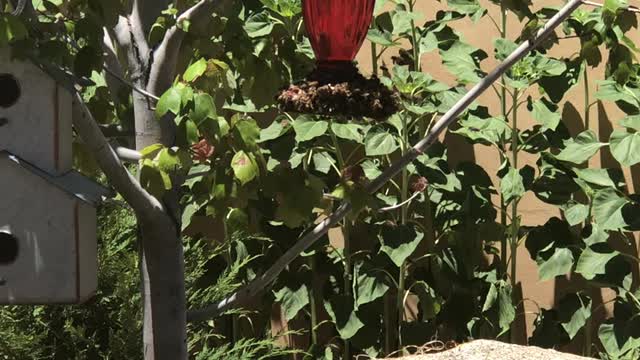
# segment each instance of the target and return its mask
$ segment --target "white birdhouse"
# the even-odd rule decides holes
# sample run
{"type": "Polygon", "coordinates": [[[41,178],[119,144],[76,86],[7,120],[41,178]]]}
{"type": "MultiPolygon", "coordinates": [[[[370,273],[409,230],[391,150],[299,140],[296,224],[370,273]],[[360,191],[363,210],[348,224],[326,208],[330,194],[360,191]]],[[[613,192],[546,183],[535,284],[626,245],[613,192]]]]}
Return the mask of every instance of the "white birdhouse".
{"type": "Polygon", "coordinates": [[[0,200],[0,285],[0,304],[78,303],[87,299],[96,291],[97,282],[96,205],[107,193],[105,189],[72,170],[71,95],[32,63],[10,59],[7,52],[0,51],[0,200]]]}
{"type": "Polygon", "coordinates": [[[32,63],[24,61],[11,61],[9,52],[0,48],[0,150],[5,150],[52,174],[62,174],[72,169],[72,99],[70,94],[50,77],[32,63]]]}

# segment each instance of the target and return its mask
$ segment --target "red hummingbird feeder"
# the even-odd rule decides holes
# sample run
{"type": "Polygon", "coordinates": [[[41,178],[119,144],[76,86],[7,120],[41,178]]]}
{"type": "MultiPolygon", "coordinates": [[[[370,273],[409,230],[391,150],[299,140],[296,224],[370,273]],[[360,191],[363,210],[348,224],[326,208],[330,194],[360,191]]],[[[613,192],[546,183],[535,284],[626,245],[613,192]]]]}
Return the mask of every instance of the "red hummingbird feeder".
{"type": "Polygon", "coordinates": [[[384,119],[396,112],[398,107],[395,94],[375,77],[368,79],[361,75],[353,62],[365,39],[372,20],[375,0],[302,0],[305,27],[316,57],[316,69],[301,83],[291,85],[277,97],[283,111],[327,115],[341,115],[349,117],[368,117],[376,119],[384,119]]]}

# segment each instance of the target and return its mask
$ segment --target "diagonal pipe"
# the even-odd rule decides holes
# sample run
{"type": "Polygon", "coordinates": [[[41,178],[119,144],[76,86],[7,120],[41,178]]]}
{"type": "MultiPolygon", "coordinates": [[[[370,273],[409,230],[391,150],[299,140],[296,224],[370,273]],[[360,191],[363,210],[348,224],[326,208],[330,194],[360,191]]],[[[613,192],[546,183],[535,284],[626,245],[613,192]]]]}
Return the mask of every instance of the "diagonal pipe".
{"type": "MultiPolygon", "coordinates": [[[[433,127],[429,134],[419,142],[400,159],[395,162],[379,176],[368,185],[367,191],[373,194],[425,151],[468,107],[476,99],[515,64],[533,50],[559,26],[582,4],[584,0],[571,0],[564,5],[544,26],[533,39],[528,40],[521,45],[480,82],[476,85],[445,114],[433,127]]],[[[291,262],[328,232],[330,228],[335,227],[348,214],[353,206],[348,202],[343,202],[332,215],[325,219],[300,239],[264,273],[245,286],[241,288],[235,293],[218,303],[210,305],[201,309],[190,310],[187,315],[187,321],[196,322],[210,319],[219,315],[227,310],[244,304],[258,295],[270,284],[275,281],[277,277],[291,262]]]]}

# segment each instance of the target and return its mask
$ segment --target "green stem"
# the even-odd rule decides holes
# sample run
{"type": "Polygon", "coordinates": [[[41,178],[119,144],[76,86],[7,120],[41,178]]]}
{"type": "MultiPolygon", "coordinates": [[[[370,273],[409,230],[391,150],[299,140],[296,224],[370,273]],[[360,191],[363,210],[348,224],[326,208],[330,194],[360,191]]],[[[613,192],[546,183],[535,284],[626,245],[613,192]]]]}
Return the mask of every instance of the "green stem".
{"type": "MultiPolygon", "coordinates": [[[[351,296],[352,274],[351,254],[350,231],[350,223],[348,219],[344,219],[342,224],[344,247],[343,252],[345,272],[344,277],[344,292],[346,296],[351,296]]],[[[343,154],[338,141],[337,137],[333,131],[331,126],[333,121],[329,121],[329,132],[335,149],[335,153],[337,157],[339,167],[343,172],[346,166],[343,154]]],[[[350,359],[350,345],[349,341],[345,339],[344,342],[344,359],[350,359]]]]}
{"type": "MultiPolygon", "coordinates": [[[[398,348],[399,350],[403,349],[402,328],[402,323],[404,316],[404,296],[406,284],[406,261],[400,267],[398,286],[397,311],[398,309],[398,326],[397,330],[398,334],[398,348]]],[[[404,350],[402,350],[402,354],[405,355],[404,350]]]]}
{"type": "MultiPolygon", "coordinates": [[[[418,39],[417,34],[417,29],[414,21],[411,17],[410,23],[412,30],[412,46],[414,65],[414,71],[419,72],[421,71],[421,67],[419,47],[418,39]]],[[[414,8],[414,4],[413,0],[409,0],[408,3],[410,12],[413,12],[414,8]]]]}
{"type": "Polygon", "coordinates": [[[593,312],[592,313],[587,320],[585,325],[585,329],[584,352],[583,356],[590,358],[592,355],[591,346],[592,340],[593,312]]]}
{"type": "MultiPolygon", "coordinates": [[[[502,279],[506,273],[507,269],[507,244],[506,231],[505,234],[501,239],[501,266],[500,270],[501,274],[502,279]]],[[[506,230],[507,222],[507,206],[501,194],[500,199],[500,217],[501,223],[506,230]]]]}
{"type": "Polygon", "coordinates": [[[392,335],[394,331],[393,326],[393,314],[394,312],[392,304],[392,296],[388,296],[390,293],[386,293],[384,299],[384,313],[385,319],[384,323],[385,329],[385,354],[390,355],[393,351],[393,337],[392,335]]]}
{"type": "MultiPolygon", "coordinates": [[[[374,42],[370,42],[371,44],[371,52],[372,70],[372,74],[375,76],[379,75],[378,74],[378,61],[377,46],[374,42]]],[[[375,28],[375,17],[371,24],[371,29],[375,28]]]]}
{"type": "Polygon", "coordinates": [[[318,323],[317,318],[317,309],[316,294],[314,281],[316,270],[316,266],[314,254],[309,257],[309,265],[311,273],[311,279],[309,289],[310,312],[311,320],[311,332],[312,346],[316,346],[318,343],[317,327],[318,323]]]}
{"type": "MultiPolygon", "coordinates": [[[[511,228],[511,246],[510,250],[511,258],[511,285],[514,292],[517,285],[517,255],[519,236],[518,205],[519,199],[512,199],[511,228]]],[[[519,135],[518,128],[518,90],[514,88],[513,99],[513,111],[512,115],[513,123],[511,144],[512,158],[512,166],[517,172],[518,168],[519,135]]],[[[511,326],[510,338],[512,343],[517,343],[516,332],[514,329],[518,319],[515,319],[511,326]]]]}
{"type": "MultiPolygon", "coordinates": [[[[398,317],[397,322],[398,350],[403,349],[402,328],[402,324],[404,316],[404,298],[406,278],[406,260],[400,267],[399,272],[397,310],[398,317]]],[[[419,45],[415,22],[413,18],[410,22],[412,33],[412,47],[414,64],[413,67],[415,72],[421,72],[421,67],[419,45]]],[[[409,146],[409,131],[406,113],[402,118],[402,135],[403,139],[402,144],[402,151],[403,155],[407,153],[409,146]]],[[[408,198],[408,190],[409,175],[407,167],[404,167],[402,171],[401,198],[401,202],[405,203],[408,198]]],[[[408,209],[410,204],[405,204],[401,209],[401,224],[406,226],[408,218],[408,209]]],[[[410,12],[413,12],[415,4],[413,0],[408,1],[410,12]]],[[[402,352],[404,356],[404,350],[402,352]]]]}
{"type": "Polygon", "coordinates": [[[376,44],[372,42],[371,45],[372,66],[372,74],[375,76],[379,75],[378,74],[378,65],[377,48],[376,44]]]}
{"type": "Polygon", "coordinates": [[[588,72],[588,67],[586,63],[583,76],[584,78],[584,104],[585,127],[586,131],[590,129],[590,88],[588,72]]]}
{"type": "Polygon", "coordinates": [[[432,205],[430,199],[430,195],[428,187],[425,192],[425,205],[424,224],[425,228],[429,233],[429,237],[427,240],[427,251],[429,255],[435,251],[435,244],[436,234],[435,229],[433,224],[432,213],[432,205]]]}
{"type": "MultiPolygon", "coordinates": [[[[343,171],[345,167],[345,162],[343,154],[339,145],[339,143],[337,137],[331,128],[332,123],[330,121],[329,128],[329,132],[335,149],[335,153],[338,161],[338,165],[341,171],[343,171]]],[[[343,174],[338,174],[341,175],[343,174]]]]}
{"type": "MultiPolygon", "coordinates": [[[[402,323],[404,315],[404,298],[406,279],[406,260],[400,267],[399,272],[397,302],[397,309],[398,317],[397,322],[398,349],[403,349],[402,330],[402,323]]],[[[402,117],[402,151],[403,155],[406,154],[409,148],[409,139],[408,116],[409,115],[405,114],[402,117]]],[[[402,171],[401,196],[401,202],[405,203],[409,195],[409,173],[407,167],[404,167],[402,171]]],[[[401,207],[401,224],[406,226],[408,219],[408,211],[410,204],[408,203],[401,207]]]]}
{"type": "MultiPolygon", "coordinates": [[[[501,94],[500,98],[502,115],[504,120],[506,121],[507,113],[507,99],[506,80],[504,74],[501,78],[501,94]]],[[[500,269],[502,278],[506,274],[507,268],[507,241],[506,234],[501,239],[501,265],[500,269]]],[[[501,2],[501,18],[502,22],[501,33],[501,38],[506,39],[507,25],[507,10],[504,2],[501,2]]],[[[501,224],[506,228],[507,222],[507,207],[502,195],[500,195],[501,224]]]]}
{"type": "MultiPolygon", "coordinates": [[[[406,202],[409,196],[409,175],[407,167],[404,167],[402,171],[401,196],[401,203],[406,202]]],[[[407,153],[409,146],[409,138],[407,126],[406,115],[402,119],[403,127],[403,140],[402,151],[403,155],[407,153]]],[[[401,221],[402,225],[406,225],[408,218],[408,214],[409,204],[406,204],[401,207],[401,221]]]]}
{"type": "MultiPolygon", "coordinates": [[[[238,315],[236,314],[231,314],[231,335],[233,344],[237,344],[240,339],[238,315]]],[[[223,227],[223,231],[225,235],[225,243],[228,244],[231,242],[227,225],[227,223],[223,221],[222,223],[223,227]]],[[[229,247],[225,255],[227,263],[232,264],[232,255],[229,247]]]]}
{"type": "MultiPolygon", "coordinates": [[[[518,199],[514,199],[512,203],[512,210],[511,219],[512,223],[511,250],[511,283],[513,288],[515,288],[517,281],[517,254],[519,225],[517,220],[518,214],[518,199]]],[[[511,146],[512,154],[512,167],[518,171],[518,140],[519,135],[518,130],[518,125],[517,100],[518,90],[514,90],[514,94],[513,98],[514,102],[514,108],[512,117],[513,119],[512,142],[511,146]]]]}

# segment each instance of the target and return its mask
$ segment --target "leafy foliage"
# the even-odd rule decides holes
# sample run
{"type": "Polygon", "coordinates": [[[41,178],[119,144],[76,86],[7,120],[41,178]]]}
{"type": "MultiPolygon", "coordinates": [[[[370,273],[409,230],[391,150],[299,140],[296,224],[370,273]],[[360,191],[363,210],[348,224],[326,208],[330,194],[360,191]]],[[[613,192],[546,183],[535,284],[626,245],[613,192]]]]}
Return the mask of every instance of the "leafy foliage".
{"type": "MultiPolygon", "coordinates": [[[[341,224],[342,238],[325,239],[290,265],[267,293],[248,307],[207,322],[190,325],[190,352],[196,359],[256,358],[286,354],[263,331],[273,308],[281,308],[284,320],[300,325],[298,336],[310,338],[309,357],[330,359],[356,352],[376,357],[404,346],[424,344],[433,337],[458,341],[480,337],[506,339],[519,317],[517,250],[523,244],[538,267],[539,280],[581,276],[591,287],[611,288],[615,294],[615,316],[598,325],[596,347],[604,359],[637,358],[640,350],[637,333],[638,289],[631,273],[639,260],[616,247],[616,236],[628,236],[640,228],[638,195],[630,192],[620,170],[640,163],[640,79],[635,46],[626,34],[638,26],[625,1],[604,1],[602,8],[580,8],[553,37],[516,64],[495,88],[500,110],[474,102],[447,135],[493,150],[501,166],[495,173],[470,162],[455,163],[448,155],[454,150],[439,141],[375,194],[366,194],[365,187],[424,134],[474,84],[486,74],[488,58],[504,59],[558,10],[533,7],[532,1],[491,1],[490,7],[524,22],[519,36],[510,39],[482,2],[474,0],[442,0],[443,10],[427,15],[416,10],[414,0],[378,1],[368,39],[373,46],[372,63],[378,65],[387,59],[382,54],[393,53],[392,62],[373,68],[382,83],[399,93],[402,111],[384,121],[280,113],[273,99],[278,90],[310,73],[314,56],[304,31],[299,0],[232,1],[211,16],[205,30],[185,25],[187,42],[180,54],[180,74],[154,107],[158,118],[169,119],[177,130],[174,146],[153,145],[142,151],[139,176],[143,185],[158,198],[173,190],[180,194],[190,305],[196,307],[216,302],[267,269],[315,223],[318,216],[331,213],[342,199],[350,200],[356,210],[341,224]],[[561,109],[567,92],[593,75],[601,63],[605,68],[595,94],[585,93],[584,126],[572,133],[561,109]],[[590,129],[589,118],[593,100],[615,103],[626,115],[610,135],[590,129]],[[537,226],[526,226],[518,204],[527,196],[558,208],[562,215],[537,226]],[[492,49],[476,49],[455,29],[470,22],[495,22],[496,31],[492,49]],[[453,79],[447,84],[422,70],[420,60],[427,54],[440,60],[453,79]],[[566,38],[576,37],[581,45],[566,58],[554,58],[547,50],[566,38]],[[588,168],[592,158],[607,151],[618,164],[612,168],[588,168]],[[536,122],[527,129],[517,120],[525,113],[536,122]]],[[[84,357],[139,358],[139,319],[132,220],[115,210],[105,210],[111,217],[103,219],[101,293],[86,307],[7,308],[0,311],[0,350],[17,359],[57,354],[63,358],[84,357]]],[[[90,78],[94,83],[84,89],[84,97],[99,123],[133,129],[130,91],[116,92],[102,69],[102,25],[113,25],[121,8],[98,1],[65,6],[59,1],[43,1],[37,9],[43,14],[34,22],[6,15],[0,16],[0,45],[12,44],[16,49],[37,49],[40,55],[90,78]],[[76,50],[44,26],[55,21],[63,23],[65,36],[81,45],[76,50]]],[[[587,293],[579,292],[564,296],[553,309],[540,309],[530,343],[555,348],[570,343],[591,324],[591,313],[600,311],[587,293]]],[[[180,9],[170,6],[155,22],[148,36],[152,44],[175,22],[180,9]]],[[[77,165],[87,172],[96,172],[78,142],[77,165]]]]}

